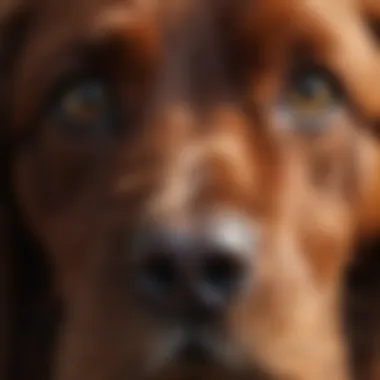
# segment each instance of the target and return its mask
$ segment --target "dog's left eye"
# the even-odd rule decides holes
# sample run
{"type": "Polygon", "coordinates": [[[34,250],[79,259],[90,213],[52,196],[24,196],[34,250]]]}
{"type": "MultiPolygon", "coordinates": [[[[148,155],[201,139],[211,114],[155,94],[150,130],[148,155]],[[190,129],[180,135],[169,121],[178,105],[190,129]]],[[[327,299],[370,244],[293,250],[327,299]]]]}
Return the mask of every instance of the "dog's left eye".
{"type": "Polygon", "coordinates": [[[77,83],[64,91],[60,96],[56,105],[56,111],[57,122],[64,128],[66,132],[73,133],[80,135],[94,135],[108,130],[112,123],[115,110],[107,85],[100,81],[93,80],[77,83]]]}
{"type": "Polygon", "coordinates": [[[288,128],[304,131],[319,131],[331,125],[331,117],[339,113],[335,112],[341,109],[343,97],[343,92],[334,76],[322,69],[313,68],[308,70],[300,70],[293,75],[280,99],[277,110],[281,116],[286,117],[282,119],[287,121],[284,125],[288,128]]]}
{"type": "Polygon", "coordinates": [[[288,96],[289,104],[299,113],[307,115],[308,114],[322,111],[329,107],[335,100],[334,94],[327,81],[317,76],[310,76],[302,79],[290,92],[288,96]]]}
{"type": "Polygon", "coordinates": [[[312,116],[330,109],[336,105],[340,99],[340,92],[333,78],[325,72],[318,70],[313,70],[308,72],[302,73],[294,78],[287,94],[287,103],[298,116],[312,116]]]}

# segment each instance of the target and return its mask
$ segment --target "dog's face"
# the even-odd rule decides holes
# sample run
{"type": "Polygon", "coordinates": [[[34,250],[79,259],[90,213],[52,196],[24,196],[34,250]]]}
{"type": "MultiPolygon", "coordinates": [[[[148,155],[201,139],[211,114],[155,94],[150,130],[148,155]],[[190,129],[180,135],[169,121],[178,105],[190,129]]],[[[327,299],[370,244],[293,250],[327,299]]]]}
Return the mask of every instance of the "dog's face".
{"type": "Polygon", "coordinates": [[[25,221],[43,245],[48,259],[54,264],[58,291],[63,297],[66,313],[57,347],[56,380],[92,380],[213,378],[345,379],[345,354],[341,344],[338,316],[341,280],[356,228],[358,201],[367,184],[376,156],[365,128],[380,108],[378,67],[374,39],[359,9],[348,1],[258,1],[48,0],[35,4],[10,77],[10,128],[18,142],[11,169],[13,190],[25,221]]]}

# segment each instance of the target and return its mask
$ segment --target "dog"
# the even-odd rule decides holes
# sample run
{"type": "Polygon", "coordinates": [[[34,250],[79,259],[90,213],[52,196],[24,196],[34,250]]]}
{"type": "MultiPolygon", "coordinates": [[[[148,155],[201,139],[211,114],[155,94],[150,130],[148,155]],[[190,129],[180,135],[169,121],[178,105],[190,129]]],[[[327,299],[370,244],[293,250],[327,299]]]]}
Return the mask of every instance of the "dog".
{"type": "Polygon", "coordinates": [[[54,380],[190,379],[347,380],[350,376],[347,342],[341,317],[343,279],[352,259],[356,236],[377,231],[380,219],[376,211],[380,152],[374,133],[380,110],[380,72],[376,36],[369,27],[368,14],[375,14],[376,2],[309,0],[222,0],[118,0],[23,0],[6,3],[1,12],[4,27],[1,69],[3,121],[2,133],[7,151],[7,182],[13,207],[22,231],[32,236],[25,250],[39,247],[38,253],[50,266],[52,295],[60,298],[63,310],[48,377],[54,380]]]}
{"type": "Polygon", "coordinates": [[[9,264],[9,247],[6,215],[2,209],[0,215],[0,275],[1,279],[0,294],[0,304],[1,306],[0,319],[0,376],[5,379],[8,378],[8,366],[9,360],[8,356],[9,348],[9,337],[8,335],[10,319],[10,312],[9,275],[10,271],[9,264]]]}

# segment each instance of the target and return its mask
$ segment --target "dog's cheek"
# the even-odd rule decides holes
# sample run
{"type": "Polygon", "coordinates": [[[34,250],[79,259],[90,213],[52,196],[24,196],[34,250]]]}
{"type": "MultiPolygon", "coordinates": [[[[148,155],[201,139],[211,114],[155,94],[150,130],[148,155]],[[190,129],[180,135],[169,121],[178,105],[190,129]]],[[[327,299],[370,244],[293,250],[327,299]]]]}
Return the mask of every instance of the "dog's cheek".
{"type": "Polygon", "coordinates": [[[318,283],[324,287],[334,285],[338,282],[342,272],[350,259],[349,253],[351,249],[354,224],[350,207],[342,201],[340,205],[338,201],[331,204],[322,205],[319,209],[314,211],[315,216],[312,223],[308,224],[305,220],[301,224],[300,229],[303,246],[307,256],[313,275],[318,283]]]}
{"type": "Polygon", "coordinates": [[[376,236],[380,230],[380,172],[380,143],[374,139],[374,138],[363,133],[358,140],[358,150],[359,158],[358,162],[359,182],[359,197],[357,214],[359,235],[361,237],[369,237],[376,236]]]}
{"type": "Polygon", "coordinates": [[[64,174],[56,167],[49,156],[44,156],[41,150],[37,147],[28,147],[18,152],[13,161],[11,171],[12,190],[14,194],[15,202],[18,209],[25,224],[36,237],[45,241],[49,234],[47,231],[53,231],[55,224],[59,222],[60,211],[69,206],[68,199],[68,194],[64,180],[64,174]]]}
{"type": "Polygon", "coordinates": [[[29,215],[38,219],[48,219],[71,207],[77,197],[79,197],[84,187],[84,183],[87,177],[87,173],[92,169],[93,163],[84,155],[79,155],[74,152],[67,152],[55,147],[51,147],[40,144],[36,144],[23,149],[17,154],[13,164],[12,172],[14,187],[20,203],[20,208],[26,211],[29,215]]]}

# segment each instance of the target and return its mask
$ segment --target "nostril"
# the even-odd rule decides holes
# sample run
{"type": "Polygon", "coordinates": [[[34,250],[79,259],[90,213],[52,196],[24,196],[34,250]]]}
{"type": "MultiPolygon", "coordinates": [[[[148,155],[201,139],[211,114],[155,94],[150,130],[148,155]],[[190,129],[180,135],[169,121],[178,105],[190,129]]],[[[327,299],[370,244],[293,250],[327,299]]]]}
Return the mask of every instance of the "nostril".
{"type": "Polygon", "coordinates": [[[151,258],[145,261],[142,265],[140,269],[140,279],[143,284],[147,287],[154,291],[163,292],[169,292],[175,285],[177,281],[175,263],[168,257],[164,254],[156,253],[151,258]]]}
{"type": "Polygon", "coordinates": [[[235,258],[227,255],[213,254],[215,255],[210,255],[205,259],[202,272],[202,277],[205,284],[221,292],[228,292],[236,288],[239,284],[243,276],[243,271],[244,269],[241,262],[235,258]]]}

